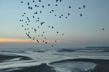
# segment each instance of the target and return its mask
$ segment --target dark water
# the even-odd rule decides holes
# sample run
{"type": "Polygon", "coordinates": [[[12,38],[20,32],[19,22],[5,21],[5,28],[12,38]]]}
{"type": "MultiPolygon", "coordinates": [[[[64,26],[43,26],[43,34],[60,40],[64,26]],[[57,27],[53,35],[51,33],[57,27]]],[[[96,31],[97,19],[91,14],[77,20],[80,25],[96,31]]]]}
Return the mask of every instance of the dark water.
{"type": "Polygon", "coordinates": [[[38,48],[39,49],[33,48],[2,48],[0,50],[0,72],[109,72],[109,49],[107,48],[79,48],[81,49],[73,48],[64,48],[55,49],[57,48],[52,49],[38,48]]]}

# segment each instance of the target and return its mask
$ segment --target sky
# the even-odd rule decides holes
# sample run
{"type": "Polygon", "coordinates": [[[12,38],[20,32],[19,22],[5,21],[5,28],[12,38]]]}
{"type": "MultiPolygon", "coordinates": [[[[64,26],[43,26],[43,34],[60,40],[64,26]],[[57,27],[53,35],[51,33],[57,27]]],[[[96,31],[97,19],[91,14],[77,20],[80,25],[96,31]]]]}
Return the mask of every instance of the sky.
{"type": "MultiPolygon", "coordinates": [[[[32,2],[32,0],[23,0],[23,2],[21,5],[21,0],[0,0],[0,48],[25,48],[44,47],[51,47],[50,45],[54,44],[54,47],[77,47],[97,46],[109,46],[109,0],[62,0],[62,2],[58,2],[56,3],[55,0],[42,0],[42,2],[38,2],[38,0],[35,0],[35,3],[32,2]],[[48,44],[42,43],[43,38],[39,37],[35,37],[41,42],[39,43],[31,39],[29,39],[26,35],[26,31],[24,30],[26,27],[33,28],[31,27],[36,27],[39,26],[41,27],[39,28],[37,34],[39,34],[41,35],[44,30],[45,32],[45,36],[47,37],[46,42],[47,40],[48,44]],[[31,17],[35,14],[32,14],[36,11],[42,11],[42,14],[39,14],[35,15],[35,19],[39,16],[40,20],[46,22],[42,25],[44,26],[40,26],[40,22],[34,22],[36,21],[31,17]],[[25,25],[25,22],[21,22],[18,20],[22,19],[25,21],[27,16],[29,17],[31,21],[28,26],[25,25]],[[32,7],[34,8],[31,10],[28,9],[27,2],[30,2],[30,6],[34,6],[35,4],[39,5],[39,8],[32,7]],[[47,27],[50,26],[54,26],[54,29],[51,29],[47,27]],[[63,14],[63,18],[59,18],[59,14],[60,15],[63,14]],[[26,16],[22,17],[23,12],[24,13],[26,13],[26,16]],[[48,13],[52,10],[54,10],[54,12],[52,13],[48,13]],[[70,16],[67,15],[68,11],[70,14],[70,16]],[[45,7],[43,8],[40,6],[44,5],[45,7]],[[58,41],[55,44],[54,40],[58,41]],[[57,8],[55,5],[55,4],[58,4],[57,8]],[[84,4],[86,8],[82,8],[83,7],[84,4]],[[80,14],[82,13],[82,15],[80,18],[80,14]],[[58,30],[59,34],[56,33],[58,30]],[[49,4],[50,4],[50,6],[46,6],[49,4]],[[71,8],[67,8],[70,6],[71,6],[71,8]],[[78,9],[80,6],[81,8],[81,9],[78,9]],[[53,16],[56,14],[58,16],[53,16]],[[24,28],[21,26],[24,25],[24,28]],[[64,17],[68,17],[67,19],[64,17]],[[104,30],[101,29],[105,28],[104,29],[104,30]],[[63,36],[61,35],[64,34],[63,36]]],[[[31,28],[31,34],[32,37],[36,36],[36,33],[33,32],[31,28]]]]}

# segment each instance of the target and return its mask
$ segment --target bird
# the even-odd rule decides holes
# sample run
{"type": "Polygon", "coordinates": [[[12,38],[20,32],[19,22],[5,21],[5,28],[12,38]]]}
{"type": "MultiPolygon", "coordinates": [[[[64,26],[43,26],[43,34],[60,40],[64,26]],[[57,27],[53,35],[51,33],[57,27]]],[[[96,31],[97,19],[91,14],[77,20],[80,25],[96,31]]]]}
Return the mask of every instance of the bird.
{"type": "Polygon", "coordinates": [[[52,28],[53,29],[54,29],[53,25],[52,28]]]}
{"type": "Polygon", "coordinates": [[[54,12],[54,10],[51,11],[54,12]]]}
{"type": "Polygon", "coordinates": [[[58,2],[58,0],[55,1],[58,2]]]}
{"type": "Polygon", "coordinates": [[[63,14],[60,15],[63,16],[63,14]]]}
{"type": "Polygon", "coordinates": [[[37,30],[36,29],[35,27],[34,30],[35,34],[37,30]]]}
{"type": "Polygon", "coordinates": [[[37,36],[40,37],[40,35],[37,36]]]}
{"type": "Polygon", "coordinates": [[[81,9],[81,7],[78,8],[81,9]]]}
{"type": "Polygon", "coordinates": [[[52,13],[51,10],[50,13],[52,13]]]}
{"type": "Polygon", "coordinates": [[[47,42],[44,43],[47,44],[47,42]]]}
{"type": "Polygon", "coordinates": [[[35,40],[37,41],[38,44],[39,42],[39,40],[35,40]]]}
{"type": "Polygon", "coordinates": [[[58,17],[61,18],[61,16],[58,17]]]}
{"type": "Polygon", "coordinates": [[[36,20],[36,22],[39,22],[39,20],[36,20]]]}
{"type": "Polygon", "coordinates": [[[38,11],[34,12],[34,14],[39,14],[36,12],[38,11]]]}
{"type": "Polygon", "coordinates": [[[71,13],[68,13],[68,17],[70,14],[71,13]]]}
{"type": "Polygon", "coordinates": [[[37,7],[37,5],[34,6],[37,7]]]}
{"type": "Polygon", "coordinates": [[[35,18],[35,16],[32,17],[35,18]]]}
{"type": "Polygon", "coordinates": [[[27,1],[27,5],[30,5],[29,1],[28,3],[27,1]]]}
{"type": "Polygon", "coordinates": [[[39,29],[39,26],[38,27],[39,29]]]}
{"type": "Polygon", "coordinates": [[[83,10],[85,7],[85,5],[83,5],[83,10]]]}
{"type": "Polygon", "coordinates": [[[49,28],[51,27],[49,26],[48,26],[49,28]]]}
{"type": "Polygon", "coordinates": [[[44,8],[44,5],[42,5],[42,8],[44,8]]]}
{"type": "Polygon", "coordinates": [[[29,34],[31,33],[29,32],[28,32],[29,34]]]}
{"type": "Polygon", "coordinates": [[[71,6],[68,7],[71,8],[71,6]]]}
{"type": "Polygon", "coordinates": [[[80,13],[80,18],[82,15],[82,13],[80,13]]]}
{"type": "Polygon", "coordinates": [[[42,11],[39,12],[42,13],[42,11]]]}
{"type": "Polygon", "coordinates": [[[21,26],[24,27],[24,25],[21,26]]]}
{"type": "Polygon", "coordinates": [[[67,19],[69,17],[64,17],[67,19]]]}
{"type": "Polygon", "coordinates": [[[46,37],[43,38],[46,39],[46,37]]]}
{"type": "Polygon", "coordinates": [[[55,4],[55,6],[58,6],[58,4],[55,4]]]}
{"type": "Polygon", "coordinates": [[[62,35],[64,35],[63,33],[62,35]]]}
{"type": "Polygon", "coordinates": [[[42,22],[40,24],[42,25],[46,22],[42,22]]]}
{"type": "Polygon", "coordinates": [[[59,33],[57,30],[57,35],[59,33]]]}
{"type": "Polygon", "coordinates": [[[50,6],[50,4],[47,5],[50,6]]]}
{"type": "Polygon", "coordinates": [[[33,4],[35,1],[33,0],[33,4]]]}
{"type": "Polygon", "coordinates": [[[56,39],[55,42],[57,42],[56,39]]]}
{"type": "Polygon", "coordinates": [[[42,37],[44,36],[42,35],[41,35],[42,37]]]}
{"type": "Polygon", "coordinates": [[[38,1],[41,2],[41,0],[38,1]]]}
{"type": "Polygon", "coordinates": [[[27,23],[27,21],[24,22],[27,23]]]}
{"type": "Polygon", "coordinates": [[[21,16],[24,17],[24,15],[21,16]]]}
{"type": "Polygon", "coordinates": [[[44,40],[43,41],[44,43],[44,40]]]}
{"type": "Polygon", "coordinates": [[[26,14],[25,11],[24,14],[26,14]]]}
{"type": "Polygon", "coordinates": [[[23,1],[20,2],[23,3],[23,1]]]}
{"type": "Polygon", "coordinates": [[[33,37],[33,40],[35,40],[35,37],[33,37]]]}
{"type": "Polygon", "coordinates": [[[44,31],[43,33],[45,33],[44,31]]]}
{"type": "Polygon", "coordinates": [[[52,46],[53,48],[53,45],[52,46]]]}

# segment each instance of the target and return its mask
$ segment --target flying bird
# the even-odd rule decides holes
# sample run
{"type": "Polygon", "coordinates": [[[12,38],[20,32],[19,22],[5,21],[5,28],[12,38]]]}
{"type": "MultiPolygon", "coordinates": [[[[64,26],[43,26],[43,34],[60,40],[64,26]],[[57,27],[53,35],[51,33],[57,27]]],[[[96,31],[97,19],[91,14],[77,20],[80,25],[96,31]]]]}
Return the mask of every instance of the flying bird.
{"type": "Polygon", "coordinates": [[[81,12],[80,16],[81,18],[82,14],[81,12]]]}
{"type": "Polygon", "coordinates": [[[44,8],[44,5],[42,5],[42,8],[44,8]]]}
{"type": "Polygon", "coordinates": [[[104,29],[105,28],[101,29],[104,30],[104,29]]]}
{"type": "Polygon", "coordinates": [[[68,7],[71,8],[71,6],[68,7]]]}
{"type": "Polygon", "coordinates": [[[53,45],[52,46],[53,48],[53,45]]]}
{"type": "Polygon", "coordinates": [[[83,5],[83,8],[85,8],[85,5],[83,5]]]}
{"type": "Polygon", "coordinates": [[[41,2],[41,0],[38,1],[41,2]]]}
{"type": "Polygon", "coordinates": [[[23,3],[23,1],[20,2],[23,3]]]}
{"type": "Polygon", "coordinates": [[[58,0],[55,1],[58,2],[58,0]]]}
{"type": "Polygon", "coordinates": [[[78,8],[81,9],[81,7],[78,8]]]}
{"type": "Polygon", "coordinates": [[[59,1],[62,2],[62,0],[59,1]]]}
{"type": "Polygon", "coordinates": [[[30,5],[29,1],[28,3],[27,1],[27,5],[30,5]]]}
{"type": "Polygon", "coordinates": [[[50,4],[47,5],[50,6],[50,4]]]}
{"type": "Polygon", "coordinates": [[[68,13],[68,17],[70,14],[71,13],[68,13]]]}

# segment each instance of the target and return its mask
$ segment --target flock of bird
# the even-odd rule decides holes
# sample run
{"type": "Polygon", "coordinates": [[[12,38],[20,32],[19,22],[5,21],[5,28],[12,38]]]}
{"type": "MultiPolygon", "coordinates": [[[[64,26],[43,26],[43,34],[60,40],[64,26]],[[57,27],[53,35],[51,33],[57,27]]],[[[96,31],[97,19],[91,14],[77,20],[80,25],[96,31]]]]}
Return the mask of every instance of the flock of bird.
{"type": "MultiPolygon", "coordinates": [[[[37,32],[42,29],[39,28],[45,24],[47,23],[45,21],[41,21],[41,18],[35,15],[42,14],[43,12],[43,10],[37,11],[39,10],[35,11],[32,9],[41,7],[42,9],[45,8],[46,5],[42,5],[38,4],[40,5],[37,4],[42,2],[41,0],[36,0],[39,2],[35,3],[37,1],[35,0],[32,1],[30,0],[32,2],[26,2],[27,9],[32,11],[34,13],[30,15],[32,16],[31,17],[27,15],[29,14],[25,12],[23,12],[22,17],[22,19],[20,19],[20,22],[23,22],[22,27],[22,29],[23,27],[26,32],[26,36],[31,39],[36,41],[38,43],[42,42],[46,44],[48,43],[47,40],[47,36],[45,36],[45,33],[48,33],[44,31],[43,30],[41,34],[37,32]],[[37,23],[38,23],[35,27],[31,27],[32,25],[30,24],[34,22],[32,22],[33,20],[37,23]],[[32,33],[36,34],[35,35],[34,37],[32,33]],[[41,39],[38,38],[41,37],[41,39]],[[34,7],[33,5],[34,3],[34,7]]],[[[64,14],[59,15],[59,16],[55,14],[54,16],[60,18],[64,17],[66,20],[70,15],[70,11],[69,13],[68,11],[67,16],[64,16],[64,14]]],[[[56,4],[53,5],[56,7],[58,7],[58,2],[60,2],[61,4],[62,0],[56,0],[56,4]]],[[[47,26],[47,28],[54,29],[56,28],[52,25],[50,26],[51,25],[47,26]]],[[[61,34],[62,37],[64,34],[59,32],[60,31],[56,31],[55,35],[56,34],[61,34]]],[[[49,14],[50,12],[50,14],[56,11],[52,9],[53,10],[48,11],[49,14]]],[[[77,8],[80,9],[84,9],[85,7],[85,5],[82,5],[84,6],[77,8]]],[[[21,4],[25,4],[25,2],[23,1],[21,1],[21,4]]],[[[50,5],[52,4],[47,4],[48,7],[52,6],[50,5]]],[[[73,6],[68,6],[69,9],[73,8],[71,7],[73,6]]],[[[56,41],[58,40],[54,40],[54,43],[58,42],[56,41]]],[[[82,15],[82,13],[80,13],[80,18],[82,15]]],[[[54,46],[52,45],[51,45],[52,47],[54,46]]]]}

